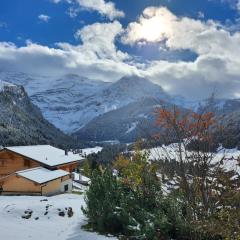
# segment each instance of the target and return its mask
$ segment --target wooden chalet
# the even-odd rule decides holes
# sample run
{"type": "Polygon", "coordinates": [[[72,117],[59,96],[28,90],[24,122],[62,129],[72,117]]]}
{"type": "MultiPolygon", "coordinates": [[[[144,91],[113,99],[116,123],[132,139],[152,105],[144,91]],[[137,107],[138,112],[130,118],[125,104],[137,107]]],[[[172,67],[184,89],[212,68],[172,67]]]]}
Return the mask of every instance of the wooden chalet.
{"type": "Polygon", "coordinates": [[[82,159],[82,157],[77,154],[69,153],[61,149],[56,148],[49,145],[38,145],[34,146],[28,146],[6,147],[0,151],[0,193],[5,195],[10,194],[45,195],[52,195],[63,192],[68,192],[72,190],[72,184],[71,173],[75,170],[82,159]]]}

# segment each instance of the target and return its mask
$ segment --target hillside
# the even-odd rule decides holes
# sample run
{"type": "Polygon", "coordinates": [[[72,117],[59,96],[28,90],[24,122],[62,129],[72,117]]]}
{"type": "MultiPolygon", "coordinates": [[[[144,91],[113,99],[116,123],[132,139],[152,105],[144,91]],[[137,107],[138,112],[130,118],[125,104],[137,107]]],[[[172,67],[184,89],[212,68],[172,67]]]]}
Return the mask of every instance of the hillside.
{"type": "MultiPolygon", "coordinates": [[[[97,117],[91,121],[84,127],[74,134],[74,136],[85,139],[89,141],[97,141],[118,140],[121,142],[133,142],[140,138],[148,138],[158,131],[155,124],[156,118],[155,114],[156,108],[160,106],[161,101],[154,98],[144,98],[138,101],[129,104],[125,106],[115,110],[109,112],[97,117]]],[[[170,107],[174,106],[170,103],[166,102],[164,104],[165,107],[170,107]]],[[[186,109],[180,107],[181,111],[185,111],[186,109]]]]}
{"type": "Polygon", "coordinates": [[[40,76],[35,76],[22,73],[8,72],[0,72],[0,79],[16,84],[23,85],[25,88],[33,103],[39,107],[47,120],[66,133],[73,133],[82,128],[93,119],[103,114],[117,109],[144,98],[150,97],[164,99],[169,99],[169,97],[158,84],[157,85],[146,79],[135,76],[129,77],[124,77],[118,81],[111,83],[93,80],[76,75],[65,75],[59,78],[40,76]]]}
{"type": "MultiPolygon", "coordinates": [[[[231,143],[225,147],[234,146],[232,143],[240,143],[239,130],[239,112],[240,110],[239,99],[215,99],[212,103],[208,100],[194,101],[188,100],[181,96],[171,96],[164,91],[160,86],[155,84],[147,79],[134,76],[126,76],[113,83],[89,79],[78,75],[70,74],[59,77],[39,76],[16,72],[0,72],[0,79],[19,85],[23,85],[27,92],[32,103],[36,105],[41,111],[45,119],[63,132],[77,136],[78,141],[82,140],[99,141],[119,140],[125,142],[130,142],[134,141],[139,137],[146,137],[146,130],[151,124],[154,105],[158,104],[162,100],[186,109],[201,112],[206,104],[210,104],[208,110],[214,112],[222,121],[223,125],[229,129],[228,133],[231,134],[231,143]]],[[[225,141],[222,137],[219,141],[225,141]]]]}
{"type": "Polygon", "coordinates": [[[19,145],[42,144],[49,144],[62,146],[70,144],[70,145],[74,144],[72,139],[64,134],[50,123],[43,117],[41,112],[30,100],[23,87],[7,83],[7,82],[0,81],[0,145],[19,145]]]}

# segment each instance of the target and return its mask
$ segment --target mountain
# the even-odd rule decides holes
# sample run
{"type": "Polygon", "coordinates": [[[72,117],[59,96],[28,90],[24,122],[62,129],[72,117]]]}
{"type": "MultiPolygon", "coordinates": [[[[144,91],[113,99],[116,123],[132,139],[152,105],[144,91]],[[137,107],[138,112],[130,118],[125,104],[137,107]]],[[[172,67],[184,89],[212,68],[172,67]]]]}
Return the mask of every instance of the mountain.
{"type": "Polygon", "coordinates": [[[102,81],[96,81],[76,75],[66,75],[60,78],[55,78],[51,77],[27,75],[23,73],[4,72],[0,72],[0,78],[16,84],[20,84],[24,86],[34,104],[38,106],[47,120],[66,133],[73,133],[82,128],[94,118],[113,110],[115,110],[146,97],[154,97],[157,99],[169,99],[169,97],[160,86],[153,83],[146,79],[135,76],[129,77],[125,77],[114,83],[109,83],[102,81]]]}
{"type": "Polygon", "coordinates": [[[217,142],[221,142],[224,147],[227,148],[234,148],[236,147],[240,148],[240,99],[215,99],[210,102],[208,111],[213,111],[219,121],[221,127],[220,128],[217,132],[215,137],[216,141],[217,142]]]}
{"type": "Polygon", "coordinates": [[[221,99],[209,98],[211,99],[204,100],[201,102],[199,107],[197,111],[200,111],[205,110],[213,112],[218,116],[229,114],[238,111],[240,111],[240,99],[221,99]],[[203,109],[207,107],[207,109],[203,109]]]}
{"type": "Polygon", "coordinates": [[[61,77],[38,76],[15,72],[0,72],[0,79],[19,85],[19,84],[24,86],[31,100],[42,112],[44,117],[52,124],[66,133],[76,135],[78,140],[105,141],[111,140],[130,141],[134,141],[137,137],[146,136],[146,129],[143,135],[143,129],[147,127],[143,123],[152,122],[152,113],[154,106],[163,100],[168,103],[175,104],[183,108],[201,112],[208,104],[208,110],[214,112],[218,118],[222,119],[223,124],[229,128],[231,133],[239,132],[240,126],[239,116],[240,116],[240,99],[220,99],[196,101],[188,101],[181,96],[170,96],[158,85],[144,78],[133,76],[124,77],[116,82],[111,83],[98,80],[93,80],[72,74],[65,75],[61,77]]]}
{"type": "MultiPolygon", "coordinates": [[[[88,124],[74,134],[78,138],[83,138],[89,141],[104,141],[111,140],[113,141],[118,140],[122,142],[132,142],[139,138],[146,138],[153,135],[157,129],[156,130],[154,111],[159,105],[160,101],[156,98],[144,98],[117,109],[108,112],[91,120],[88,124]]],[[[190,102],[177,106],[182,112],[187,111],[192,111],[196,110],[197,112],[210,111],[214,113],[222,126],[223,126],[224,132],[216,132],[215,139],[219,142],[223,143],[225,147],[234,147],[240,144],[240,100],[238,99],[225,100],[221,99],[214,99],[214,101],[206,100],[199,102],[190,102]],[[184,107],[185,105],[192,106],[192,109],[184,107]]],[[[176,98],[173,102],[171,98],[169,102],[164,102],[165,107],[171,107],[176,104],[176,98]]],[[[165,99],[169,99],[166,96],[165,99]]],[[[181,101],[177,103],[182,103],[181,101]]]]}
{"type": "Polygon", "coordinates": [[[101,94],[104,99],[105,97],[105,100],[111,100],[113,105],[115,104],[118,106],[123,106],[128,104],[128,103],[136,101],[141,99],[150,97],[158,99],[168,99],[170,98],[168,94],[164,92],[164,90],[158,85],[153,83],[145,78],[143,78],[135,76],[130,76],[132,77],[124,77],[119,80],[116,82],[111,84],[108,88],[104,89],[103,93],[101,94]]]}
{"type": "Polygon", "coordinates": [[[77,75],[65,75],[60,78],[45,76],[41,76],[29,75],[24,73],[8,72],[0,72],[0,79],[16,84],[23,85],[25,88],[33,103],[39,107],[46,119],[64,132],[70,133],[80,128],[91,119],[98,115],[98,101],[96,95],[109,84],[102,81],[96,81],[81,77],[77,75]]]}
{"type": "Polygon", "coordinates": [[[58,129],[44,119],[39,108],[32,104],[32,103],[22,86],[18,86],[7,82],[0,81],[0,145],[17,145],[40,144],[51,144],[60,146],[64,146],[74,144],[74,141],[70,137],[65,135],[58,129]]]}
{"type": "MultiPolygon", "coordinates": [[[[115,110],[113,110],[95,118],[91,121],[84,127],[75,133],[74,136],[80,139],[81,138],[85,139],[89,141],[107,141],[111,140],[113,141],[117,140],[121,142],[133,142],[140,138],[147,138],[153,135],[157,129],[155,123],[156,119],[155,114],[156,108],[160,106],[158,101],[154,98],[148,97],[129,104],[125,106],[115,110]]],[[[168,107],[172,106],[172,104],[165,102],[164,106],[168,107]]]]}

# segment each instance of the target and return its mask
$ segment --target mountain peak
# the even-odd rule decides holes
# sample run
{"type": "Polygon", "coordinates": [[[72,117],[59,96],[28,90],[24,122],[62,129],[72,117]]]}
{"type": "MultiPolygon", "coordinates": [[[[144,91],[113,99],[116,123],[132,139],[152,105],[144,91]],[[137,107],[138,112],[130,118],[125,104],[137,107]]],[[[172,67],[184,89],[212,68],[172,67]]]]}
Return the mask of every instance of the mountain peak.
{"type": "Polygon", "coordinates": [[[116,82],[116,83],[121,84],[138,85],[138,84],[143,85],[150,85],[159,86],[157,87],[161,88],[160,86],[155,84],[149,80],[145,78],[137,76],[138,75],[134,75],[130,76],[125,76],[121,78],[121,79],[116,82]]]}
{"type": "Polygon", "coordinates": [[[116,82],[111,84],[107,90],[112,92],[112,94],[121,95],[126,95],[133,98],[137,100],[138,99],[148,97],[153,97],[159,99],[164,99],[169,98],[168,94],[162,89],[162,87],[156,84],[145,78],[137,76],[125,76],[116,82]]]}

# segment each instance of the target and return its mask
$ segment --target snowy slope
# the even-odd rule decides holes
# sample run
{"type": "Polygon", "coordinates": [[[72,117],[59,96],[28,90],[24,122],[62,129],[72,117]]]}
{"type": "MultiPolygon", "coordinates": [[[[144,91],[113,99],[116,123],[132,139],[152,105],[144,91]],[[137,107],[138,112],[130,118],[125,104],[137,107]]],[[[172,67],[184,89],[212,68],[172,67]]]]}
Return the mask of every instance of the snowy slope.
{"type": "Polygon", "coordinates": [[[70,137],[65,135],[58,129],[46,120],[43,117],[41,112],[38,107],[33,104],[32,103],[24,88],[18,85],[14,85],[5,81],[0,80],[0,145],[8,146],[9,145],[21,145],[44,144],[49,143],[57,145],[63,144],[72,145],[76,144],[70,137]]]}
{"type": "Polygon", "coordinates": [[[101,81],[96,81],[74,75],[66,75],[61,78],[58,78],[46,76],[42,76],[28,75],[23,73],[5,72],[0,72],[0,79],[24,86],[33,103],[37,105],[41,110],[45,118],[60,129],[66,132],[71,132],[77,130],[90,119],[91,119],[105,110],[99,110],[99,104],[97,94],[109,84],[101,81]]]}
{"type": "MultiPolygon", "coordinates": [[[[229,171],[233,170],[239,173],[240,175],[240,165],[238,164],[238,160],[240,156],[240,150],[236,149],[237,148],[232,149],[228,149],[222,148],[224,149],[219,150],[214,157],[212,163],[216,163],[220,161],[224,158],[223,165],[224,168],[229,171]]],[[[163,145],[162,147],[157,147],[149,149],[150,157],[151,160],[168,159],[179,161],[178,146],[177,144],[171,144],[167,146],[163,145]]]]}
{"type": "Polygon", "coordinates": [[[97,147],[90,148],[86,148],[82,149],[82,154],[83,156],[87,156],[94,153],[98,153],[102,151],[103,148],[99,146],[95,146],[97,147]]]}
{"type": "Polygon", "coordinates": [[[81,229],[81,226],[85,224],[86,222],[85,218],[81,210],[81,206],[84,206],[84,200],[82,195],[68,194],[63,194],[57,196],[51,197],[33,196],[35,197],[27,196],[0,196],[0,239],[9,240],[24,240],[28,239],[39,240],[49,239],[54,240],[97,240],[116,239],[114,238],[110,238],[96,234],[98,233],[87,232],[81,229]],[[74,213],[72,217],[70,218],[66,215],[62,217],[58,215],[59,209],[66,211],[65,208],[69,207],[72,207],[74,213]],[[27,210],[33,210],[32,217],[29,219],[23,219],[22,217],[27,210]],[[48,206],[47,215],[43,215],[46,211],[46,206],[48,206]],[[48,201],[40,201],[44,199],[48,201]],[[37,220],[34,218],[40,218],[37,220]]]}
{"type": "Polygon", "coordinates": [[[9,83],[5,81],[2,81],[0,78],[0,92],[3,92],[6,88],[13,87],[11,88],[18,87],[16,85],[9,83]]]}
{"type": "Polygon", "coordinates": [[[84,126],[94,118],[110,111],[114,110],[145,97],[154,97],[167,100],[168,96],[159,85],[154,84],[146,79],[135,77],[125,77],[114,83],[108,83],[101,81],[97,81],[81,77],[77,75],[66,75],[59,78],[40,76],[27,75],[23,73],[0,72],[0,79],[17,84],[23,85],[34,103],[42,110],[44,117],[56,126],[65,132],[70,133],[75,132],[84,126]]]}

